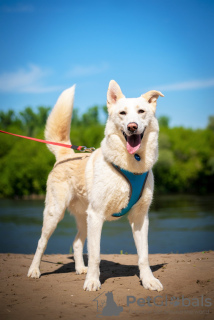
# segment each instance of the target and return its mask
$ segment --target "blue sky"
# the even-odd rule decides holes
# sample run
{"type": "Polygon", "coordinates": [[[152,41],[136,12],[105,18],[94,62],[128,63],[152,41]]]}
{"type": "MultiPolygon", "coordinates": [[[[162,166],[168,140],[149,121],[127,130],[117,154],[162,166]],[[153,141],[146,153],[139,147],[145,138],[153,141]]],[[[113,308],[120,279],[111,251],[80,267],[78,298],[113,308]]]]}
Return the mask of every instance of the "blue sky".
{"type": "Polygon", "coordinates": [[[197,128],[204,128],[207,124],[208,116],[214,114],[214,1],[208,0],[127,0],[90,1],[86,0],[36,1],[8,1],[0,1],[0,38],[1,44],[0,57],[0,109],[5,111],[11,108],[18,111],[29,105],[34,108],[40,105],[53,106],[61,91],[76,83],[75,106],[82,112],[86,111],[88,107],[95,105],[104,105],[109,81],[113,79],[118,82],[126,97],[136,97],[151,89],[161,90],[165,97],[158,99],[157,116],[166,115],[170,117],[170,125],[197,128]]]}

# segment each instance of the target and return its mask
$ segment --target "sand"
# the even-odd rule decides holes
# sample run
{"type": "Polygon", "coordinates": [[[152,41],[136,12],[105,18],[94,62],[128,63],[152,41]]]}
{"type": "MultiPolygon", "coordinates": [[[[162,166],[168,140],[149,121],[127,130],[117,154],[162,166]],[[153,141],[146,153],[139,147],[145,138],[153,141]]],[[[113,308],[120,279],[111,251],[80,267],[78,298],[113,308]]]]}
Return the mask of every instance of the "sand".
{"type": "Polygon", "coordinates": [[[185,254],[156,254],[150,255],[150,264],[155,276],[160,279],[164,287],[164,291],[160,292],[146,290],[142,286],[139,279],[136,255],[101,255],[101,277],[102,289],[96,292],[84,292],[83,287],[85,275],[75,275],[73,255],[45,255],[42,260],[41,267],[42,275],[40,279],[30,279],[26,277],[33,255],[17,254],[0,254],[0,320],[8,319],[21,320],[29,319],[33,320],[40,319],[95,319],[99,318],[110,319],[214,319],[214,251],[185,254]]]}

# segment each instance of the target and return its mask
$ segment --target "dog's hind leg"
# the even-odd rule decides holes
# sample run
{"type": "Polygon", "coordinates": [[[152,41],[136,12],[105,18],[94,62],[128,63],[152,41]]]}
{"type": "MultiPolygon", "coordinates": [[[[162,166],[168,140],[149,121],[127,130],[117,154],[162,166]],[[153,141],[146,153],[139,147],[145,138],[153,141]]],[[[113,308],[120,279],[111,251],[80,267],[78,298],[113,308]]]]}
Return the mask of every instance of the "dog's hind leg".
{"type": "Polygon", "coordinates": [[[68,200],[69,191],[70,187],[68,183],[60,184],[57,182],[51,184],[51,186],[47,191],[46,201],[46,205],[43,216],[43,226],[41,236],[39,240],[36,252],[31,265],[28,272],[28,277],[39,278],[41,274],[40,271],[40,263],[50,237],[56,228],[59,221],[63,220],[65,210],[69,203],[71,196],[68,200]]]}
{"type": "Polygon", "coordinates": [[[86,217],[87,219],[86,213],[84,214],[79,214],[75,216],[78,230],[77,234],[73,243],[74,255],[75,265],[75,269],[77,274],[87,273],[87,268],[84,263],[83,256],[83,249],[85,241],[87,234],[87,222],[86,217]]]}

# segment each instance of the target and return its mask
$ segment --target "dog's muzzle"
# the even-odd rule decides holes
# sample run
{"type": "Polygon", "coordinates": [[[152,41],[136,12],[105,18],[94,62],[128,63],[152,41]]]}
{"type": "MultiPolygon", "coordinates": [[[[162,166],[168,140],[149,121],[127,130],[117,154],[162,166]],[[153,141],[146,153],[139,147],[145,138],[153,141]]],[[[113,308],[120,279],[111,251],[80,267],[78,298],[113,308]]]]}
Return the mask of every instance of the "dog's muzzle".
{"type": "MultiPolygon", "coordinates": [[[[142,140],[146,129],[146,126],[141,134],[138,134],[140,135],[140,139],[142,140]]],[[[122,132],[127,142],[127,139],[128,135],[123,131],[122,132]]],[[[130,135],[128,136],[130,137],[134,135],[138,136],[137,134],[133,133],[130,135]]]]}

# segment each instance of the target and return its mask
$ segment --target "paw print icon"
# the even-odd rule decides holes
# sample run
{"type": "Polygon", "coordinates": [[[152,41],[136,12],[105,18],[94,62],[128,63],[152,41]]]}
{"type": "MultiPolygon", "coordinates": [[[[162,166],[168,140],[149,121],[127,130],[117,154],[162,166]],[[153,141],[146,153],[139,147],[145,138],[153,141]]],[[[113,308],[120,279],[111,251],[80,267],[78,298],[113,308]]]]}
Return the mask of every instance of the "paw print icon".
{"type": "Polygon", "coordinates": [[[177,306],[180,304],[179,298],[177,298],[173,296],[171,298],[170,305],[177,306]]]}

